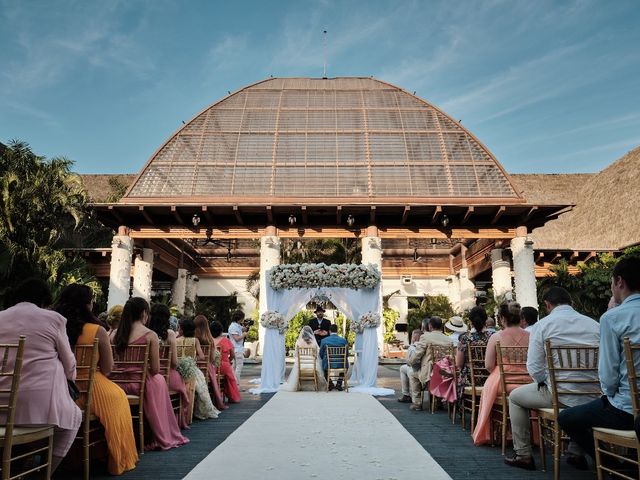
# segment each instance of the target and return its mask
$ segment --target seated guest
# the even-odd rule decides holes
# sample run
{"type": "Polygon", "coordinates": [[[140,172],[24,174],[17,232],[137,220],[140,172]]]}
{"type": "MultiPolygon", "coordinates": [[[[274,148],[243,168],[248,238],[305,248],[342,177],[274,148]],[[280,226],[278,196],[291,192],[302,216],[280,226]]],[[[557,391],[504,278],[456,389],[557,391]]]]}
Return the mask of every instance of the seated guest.
{"type": "MultiPolygon", "coordinates": [[[[513,466],[529,470],[535,469],[532,453],[530,429],[530,408],[552,408],[552,400],[549,384],[546,355],[544,346],[546,340],[550,340],[553,346],[574,345],[597,346],[599,341],[599,325],[594,320],[575,311],[571,306],[572,300],[569,292],[560,287],[551,287],[542,297],[549,314],[538,322],[530,336],[528,351],[527,366],[528,373],[533,378],[533,383],[521,386],[513,390],[509,396],[509,410],[515,455],[504,460],[507,465],[513,466]]],[[[559,395],[559,402],[567,407],[587,402],[589,398],[579,399],[575,396],[559,395]]],[[[558,372],[558,377],[562,380],[573,378],[574,374],[558,372]]],[[[573,389],[581,391],[581,383],[575,383],[573,389]]],[[[571,388],[571,384],[565,383],[563,388],[571,388]]]]}
{"type": "Polygon", "coordinates": [[[179,418],[179,424],[182,429],[186,428],[190,422],[190,417],[189,413],[191,409],[189,396],[187,392],[186,384],[176,369],[178,362],[176,343],[176,332],[170,328],[169,320],[171,315],[168,307],[163,304],[156,303],[151,306],[149,322],[149,328],[157,334],[161,346],[167,346],[169,350],[169,359],[168,386],[170,391],[178,392],[181,398],[182,412],[179,418]]]}
{"type": "MultiPolygon", "coordinates": [[[[118,386],[107,378],[111,371],[113,364],[112,350],[107,332],[102,326],[98,325],[91,311],[93,304],[93,292],[87,285],[71,284],[63,290],[54,309],[67,319],[66,330],[72,349],[77,345],[93,345],[95,339],[98,339],[99,354],[98,365],[99,369],[94,376],[92,399],[92,413],[97,416],[104,427],[109,455],[108,470],[111,475],[118,475],[135,468],[138,458],[129,403],[125,392],[118,386]]],[[[80,398],[79,403],[83,404],[86,399],[80,398]]]]}
{"type": "Polygon", "coordinates": [[[442,332],[443,322],[440,317],[434,316],[428,320],[428,331],[422,334],[416,345],[415,351],[407,359],[407,365],[420,365],[419,372],[410,377],[410,390],[412,399],[412,403],[409,408],[416,411],[422,410],[422,395],[423,387],[430,381],[433,362],[433,345],[451,345],[452,341],[450,337],[446,335],[442,332]]]}
{"type": "Polygon", "coordinates": [[[210,347],[210,362],[208,366],[208,371],[213,395],[212,399],[217,410],[223,410],[229,408],[224,403],[222,396],[217,380],[217,371],[221,363],[221,355],[218,349],[216,349],[214,340],[210,330],[208,319],[203,315],[198,315],[194,318],[195,328],[195,338],[199,341],[200,345],[205,345],[210,347]]]}
{"type": "MultiPolygon", "coordinates": [[[[497,342],[503,347],[527,347],[529,342],[529,333],[520,327],[521,315],[520,305],[515,302],[506,302],[500,305],[499,312],[500,323],[503,327],[501,331],[494,334],[488,340],[485,357],[485,366],[490,373],[484,384],[481,396],[477,423],[473,433],[473,440],[476,445],[481,445],[490,442],[490,423],[491,411],[496,398],[501,392],[501,382],[499,370],[497,366],[497,342]]],[[[504,365],[504,370],[508,372],[516,372],[519,368],[523,373],[523,381],[531,380],[527,374],[525,367],[504,365]]]]}
{"type": "MultiPolygon", "coordinates": [[[[202,372],[198,369],[196,369],[194,378],[188,383],[191,387],[190,404],[191,406],[189,415],[193,414],[197,419],[201,419],[217,418],[220,412],[215,408],[210,397],[206,380],[202,372]]],[[[197,360],[204,360],[205,357],[198,340],[195,336],[195,324],[193,319],[189,318],[184,318],[179,322],[178,332],[180,336],[176,340],[177,347],[180,358],[187,356],[197,360]]]]}
{"type": "MultiPolygon", "coordinates": [[[[7,310],[0,312],[0,343],[17,344],[21,335],[26,336],[22,368],[14,420],[16,426],[54,425],[52,471],[57,468],[73,443],[82,420],[82,412],[69,395],[67,380],[76,380],[76,361],[65,330],[66,319],[58,313],[44,308],[51,304],[52,298],[47,284],[39,279],[31,279],[23,282],[7,294],[6,301],[7,310]]],[[[0,376],[0,389],[11,391],[11,377],[0,376]]],[[[14,358],[9,358],[6,367],[13,371],[14,358]]],[[[8,395],[2,393],[0,400],[5,405],[8,401],[8,395]]],[[[0,422],[5,422],[7,418],[0,418],[0,422]]]]}
{"type": "MultiPolygon", "coordinates": [[[[338,335],[338,329],[336,324],[331,324],[329,330],[330,334],[326,337],[322,339],[320,346],[319,355],[322,362],[322,367],[325,372],[326,376],[328,376],[328,371],[329,365],[327,357],[327,347],[348,347],[348,343],[346,339],[338,335]]],[[[333,369],[348,368],[348,364],[343,366],[343,362],[340,360],[331,363],[331,368],[333,369]]],[[[344,388],[342,387],[343,379],[339,378],[336,382],[335,388],[340,391],[344,388]]],[[[330,390],[334,387],[331,379],[327,378],[330,390]]]]}
{"type": "Polygon", "coordinates": [[[117,329],[119,324],[122,313],[123,307],[122,305],[115,305],[107,312],[107,316],[106,320],[109,330],[109,331],[117,329]]]}
{"type": "Polygon", "coordinates": [[[533,307],[522,307],[520,314],[520,327],[530,333],[531,333],[532,329],[538,320],[538,310],[533,307]]]}
{"type": "Polygon", "coordinates": [[[456,366],[460,372],[458,379],[458,399],[462,398],[462,394],[465,387],[471,384],[470,369],[467,360],[468,355],[467,350],[469,345],[486,347],[488,341],[493,332],[486,330],[487,314],[483,307],[477,306],[469,310],[469,319],[473,327],[473,331],[461,334],[457,344],[456,361],[456,366]]]}
{"type": "MultiPolygon", "coordinates": [[[[404,364],[400,368],[400,374],[402,393],[402,397],[398,399],[398,402],[403,403],[411,403],[410,388],[410,377],[419,370],[419,365],[415,370],[412,365],[404,364]]],[[[407,351],[406,357],[407,359],[415,352],[416,344],[419,340],[423,330],[418,329],[414,329],[411,335],[411,342],[407,351]]]]}
{"type": "MultiPolygon", "coordinates": [[[[624,338],[628,337],[633,344],[640,344],[640,257],[627,256],[619,260],[612,272],[611,290],[618,306],[605,312],[600,319],[600,339],[598,372],[604,395],[600,398],[584,404],[563,410],[559,416],[559,423],[562,428],[585,452],[594,458],[594,443],[592,433],[592,427],[599,427],[623,430],[634,430],[634,423],[632,403],[624,346],[624,338]]],[[[586,467],[585,459],[575,458],[567,461],[579,467],[586,467]]],[[[637,357],[634,364],[638,365],[637,357]]]]}
{"type": "Polygon", "coordinates": [[[220,374],[223,376],[225,384],[224,391],[230,403],[238,403],[241,399],[239,388],[237,384],[234,371],[231,362],[235,358],[234,347],[228,338],[223,335],[223,328],[221,322],[213,321],[210,327],[214,341],[215,347],[219,349],[221,355],[220,374]]]}
{"type": "Polygon", "coordinates": [[[492,334],[496,332],[495,319],[492,317],[487,317],[485,328],[486,331],[491,333],[492,334]]]}
{"type": "MultiPolygon", "coordinates": [[[[146,376],[145,389],[143,401],[144,414],[152,433],[152,440],[144,447],[149,450],[156,449],[165,450],[186,444],[190,441],[181,435],[177,420],[172,407],[167,384],[163,376],[159,374],[160,365],[159,356],[159,340],[157,334],[145,326],[149,317],[149,305],[143,298],[133,297],[124,304],[120,325],[117,330],[111,333],[111,341],[115,346],[116,354],[124,354],[131,345],[145,345],[149,340],[149,368],[146,376]]],[[[139,395],[139,383],[122,384],[126,393],[133,395],[139,395]]],[[[119,378],[125,380],[131,378],[126,370],[122,372],[113,372],[112,377],[119,378]]]]}
{"type": "Polygon", "coordinates": [[[449,320],[445,325],[445,333],[450,336],[450,338],[454,345],[457,347],[460,336],[468,331],[468,327],[460,316],[452,316],[449,320]]]}

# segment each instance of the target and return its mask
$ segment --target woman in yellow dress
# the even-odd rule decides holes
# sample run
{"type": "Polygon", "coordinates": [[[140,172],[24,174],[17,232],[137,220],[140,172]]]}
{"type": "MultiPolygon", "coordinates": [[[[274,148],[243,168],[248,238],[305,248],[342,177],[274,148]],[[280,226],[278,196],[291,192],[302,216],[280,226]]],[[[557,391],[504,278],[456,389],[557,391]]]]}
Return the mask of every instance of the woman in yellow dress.
{"type": "MultiPolygon", "coordinates": [[[[94,339],[98,339],[99,354],[98,367],[94,379],[92,401],[92,413],[97,416],[104,427],[109,454],[108,463],[108,472],[113,475],[120,475],[135,468],[138,458],[133,429],[130,408],[125,392],[118,386],[107,378],[113,366],[112,350],[107,332],[98,323],[91,312],[93,304],[93,295],[91,289],[85,285],[71,284],[64,289],[56,306],[55,310],[67,319],[67,333],[72,349],[77,345],[93,345],[94,339]]],[[[77,403],[81,404],[85,399],[81,398],[77,403]]]]}

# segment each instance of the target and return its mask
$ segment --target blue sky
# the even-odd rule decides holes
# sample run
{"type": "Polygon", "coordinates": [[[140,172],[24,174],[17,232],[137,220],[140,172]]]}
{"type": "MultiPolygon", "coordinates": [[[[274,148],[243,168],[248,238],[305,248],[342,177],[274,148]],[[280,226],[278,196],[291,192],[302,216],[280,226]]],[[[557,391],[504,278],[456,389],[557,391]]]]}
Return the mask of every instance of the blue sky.
{"type": "Polygon", "coordinates": [[[305,1],[126,1],[0,0],[0,142],[16,138],[27,141],[41,156],[65,156],[75,161],[80,173],[135,173],[176,128],[207,106],[232,91],[270,76],[322,76],[322,30],[327,28],[328,76],[373,76],[399,86],[444,109],[484,142],[509,172],[594,172],[604,168],[640,142],[640,4],[637,0],[515,1],[305,1]]]}

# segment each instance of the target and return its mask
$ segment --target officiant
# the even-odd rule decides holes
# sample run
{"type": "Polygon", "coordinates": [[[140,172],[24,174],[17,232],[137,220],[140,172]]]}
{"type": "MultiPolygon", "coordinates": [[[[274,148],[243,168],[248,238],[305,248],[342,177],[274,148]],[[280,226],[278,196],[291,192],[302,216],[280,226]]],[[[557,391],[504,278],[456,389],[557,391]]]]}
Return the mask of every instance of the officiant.
{"type": "Polygon", "coordinates": [[[324,318],[325,310],[319,304],[314,311],[315,317],[309,321],[309,325],[313,331],[316,340],[319,346],[322,340],[330,335],[330,328],[331,322],[324,318]]]}

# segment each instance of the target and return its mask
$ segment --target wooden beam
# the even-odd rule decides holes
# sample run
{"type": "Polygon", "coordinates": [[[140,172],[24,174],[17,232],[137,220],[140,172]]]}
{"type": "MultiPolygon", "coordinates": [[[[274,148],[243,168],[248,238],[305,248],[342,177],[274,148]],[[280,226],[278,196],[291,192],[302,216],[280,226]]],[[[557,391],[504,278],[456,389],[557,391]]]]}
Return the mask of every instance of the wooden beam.
{"type": "Polygon", "coordinates": [[[207,226],[209,226],[213,225],[213,218],[208,209],[208,207],[203,205],[202,207],[201,205],[201,210],[205,218],[205,220],[207,224],[207,226]]]}
{"type": "Polygon", "coordinates": [[[303,205],[304,206],[301,206],[302,219],[303,225],[307,225],[308,223],[308,216],[307,207],[303,205]]]}
{"type": "Polygon", "coordinates": [[[492,225],[495,225],[504,213],[506,210],[506,206],[500,206],[491,222],[492,225]]]}
{"type": "Polygon", "coordinates": [[[442,212],[442,206],[438,205],[435,209],[432,217],[431,222],[432,225],[436,223],[439,217],[442,212]]]}
{"type": "Polygon", "coordinates": [[[410,206],[406,205],[404,208],[403,215],[402,213],[401,225],[405,225],[407,221],[411,208],[410,206]]]}
{"type": "Polygon", "coordinates": [[[341,225],[342,206],[341,205],[337,205],[339,206],[336,206],[336,225],[341,225]]]}
{"type": "Polygon", "coordinates": [[[154,224],[154,221],[147,211],[145,210],[144,206],[139,206],[138,208],[139,210],[142,214],[146,221],[150,224],[154,224]]]}
{"type": "Polygon", "coordinates": [[[521,223],[526,223],[534,214],[538,209],[538,206],[533,206],[522,216],[521,221],[521,223]]]}
{"type": "Polygon", "coordinates": [[[272,206],[271,205],[267,205],[266,208],[267,219],[269,224],[273,224],[274,223],[273,218],[272,206]]]}
{"type": "Polygon", "coordinates": [[[237,221],[239,225],[244,225],[244,221],[239,210],[238,204],[233,206],[233,211],[237,221]]]}
{"type": "Polygon", "coordinates": [[[580,253],[579,251],[573,251],[570,257],[570,261],[572,261],[579,257],[580,253]]]}
{"type": "Polygon", "coordinates": [[[177,211],[177,207],[174,205],[173,204],[170,208],[171,212],[178,223],[178,224],[183,225],[184,225],[184,221],[177,211]]]}
{"type": "Polygon", "coordinates": [[[122,216],[120,214],[114,207],[114,205],[110,205],[109,204],[108,209],[112,215],[116,218],[117,222],[121,225],[125,223],[122,216]]]}
{"type": "Polygon", "coordinates": [[[539,251],[538,253],[537,251],[535,262],[537,263],[543,260],[545,256],[545,252],[541,251],[539,251]]]}
{"type": "Polygon", "coordinates": [[[370,223],[371,225],[375,225],[376,223],[376,206],[372,205],[370,208],[370,223]]]}
{"type": "Polygon", "coordinates": [[[585,258],[583,261],[584,262],[586,262],[591,259],[595,257],[596,257],[597,253],[596,251],[591,251],[585,258]]]}
{"type": "Polygon", "coordinates": [[[473,213],[475,209],[474,206],[469,206],[466,211],[464,216],[461,222],[462,225],[466,224],[466,223],[473,213]]]}

